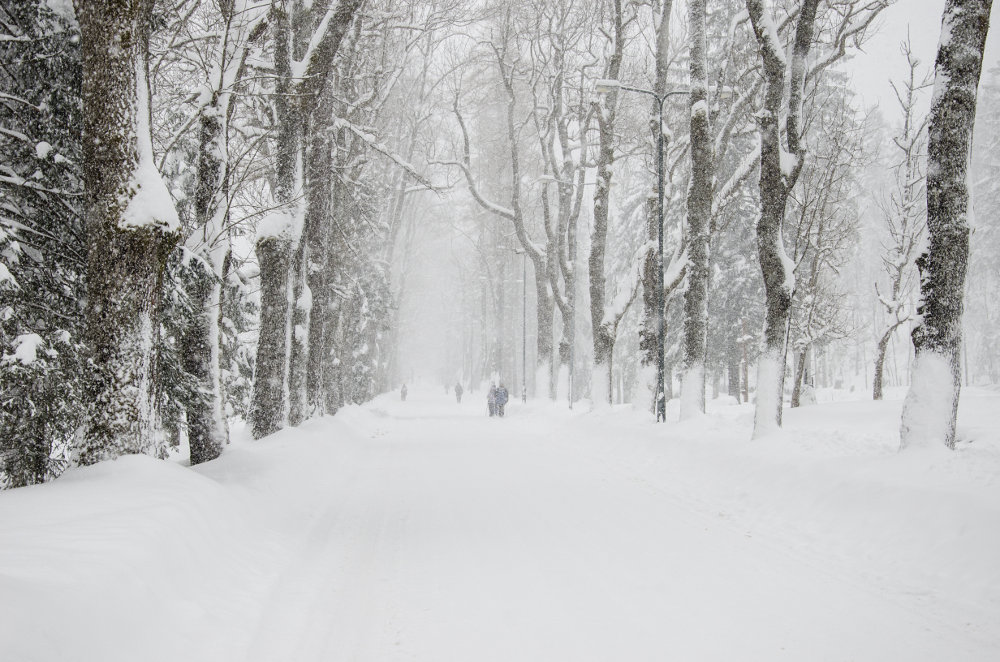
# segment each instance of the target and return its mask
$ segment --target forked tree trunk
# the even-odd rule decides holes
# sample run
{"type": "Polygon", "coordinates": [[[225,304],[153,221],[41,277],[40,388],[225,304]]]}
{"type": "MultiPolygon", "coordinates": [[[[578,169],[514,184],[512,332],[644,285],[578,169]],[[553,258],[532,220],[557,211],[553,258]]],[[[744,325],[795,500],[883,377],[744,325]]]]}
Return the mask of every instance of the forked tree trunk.
{"type": "Polygon", "coordinates": [[[302,192],[303,177],[304,127],[324,91],[336,54],[361,0],[340,0],[317,25],[311,39],[305,38],[302,12],[309,9],[288,0],[274,2],[272,17],[275,29],[275,55],[276,89],[273,102],[277,124],[276,169],[272,196],[282,211],[274,214],[263,232],[259,227],[256,249],[261,272],[261,320],[251,414],[252,434],[259,438],[283,428],[288,422],[291,402],[291,373],[294,311],[299,309],[301,371],[296,372],[296,419],[301,416],[308,342],[308,319],[304,312],[308,296],[296,298],[296,294],[303,295],[304,254],[298,254],[304,222],[304,211],[298,198],[302,192]],[[309,45],[306,76],[294,79],[291,66],[293,47],[303,49],[307,41],[309,45]]]}
{"type": "Polygon", "coordinates": [[[765,286],[766,310],[763,348],[758,361],[757,395],[753,436],[758,437],[781,426],[788,329],[794,280],[791,263],[784,249],[782,231],[787,200],[801,170],[804,154],[800,141],[802,100],[807,58],[811,45],[818,0],[803,0],[796,26],[791,65],[787,65],[783,46],[778,42],[773,19],[762,0],[745,0],[759,46],[765,81],[764,105],[758,116],[761,156],[759,185],[761,214],[757,227],[757,248],[765,286]],[[789,72],[789,96],[787,106],[783,103],[787,68],[789,72]],[[784,116],[788,147],[787,153],[782,144],[782,120],[784,116]]]}
{"type": "Polygon", "coordinates": [[[84,465],[130,453],[162,453],[154,425],[155,361],[159,301],[166,259],[178,240],[179,223],[171,198],[154,165],[149,120],[149,92],[147,82],[148,37],[151,3],[147,0],[81,0],[76,7],[81,32],[83,119],[83,170],[88,251],[87,282],[87,335],[93,366],[87,385],[91,408],[78,459],[84,465]]]}
{"type": "Polygon", "coordinates": [[[944,444],[953,449],[960,388],[963,299],[969,244],[967,171],[976,111],[977,91],[990,15],[992,0],[946,0],[935,70],[935,79],[928,134],[927,225],[929,245],[917,261],[921,277],[920,321],[912,331],[915,354],[911,385],[904,403],[901,428],[901,448],[944,444]]]}

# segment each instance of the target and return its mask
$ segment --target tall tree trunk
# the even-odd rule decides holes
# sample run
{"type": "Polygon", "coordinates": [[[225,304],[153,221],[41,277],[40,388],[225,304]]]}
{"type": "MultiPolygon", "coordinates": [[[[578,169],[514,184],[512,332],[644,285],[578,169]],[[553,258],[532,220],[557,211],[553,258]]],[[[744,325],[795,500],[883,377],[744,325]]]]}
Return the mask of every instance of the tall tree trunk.
{"type": "Polygon", "coordinates": [[[290,381],[296,310],[301,329],[297,364],[303,367],[296,372],[296,420],[302,415],[302,394],[305,388],[304,365],[308,355],[308,318],[304,314],[308,296],[304,283],[305,246],[300,247],[305,219],[300,197],[303,188],[304,128],[321,97],[333,66],[333,61],[361,0],[339,0],[315,26],[311,37],[306,38],[305,27],[308,9],[288,0],[278,0],[273,6],[272,15],[275,31],[275,59],[276,87],[273,104],[277,123],[276,169],[272,194],[277,210],[259,227],[256,246],[261,278],[261,318],[251,412],[251,426],[254,437],[259,438],[283,428],[289,421],[291,393],[290,381]],[[293,48],[302,56],[309,53],[305,77],[294,79],[292,70],[293,48]]]}
{"type": "Polygon", "coordinates": [[[886,353],[889,342],[896,327],[894,326],[885,332],[879,340],[876,350],[873,383],[873,400],[882,400],[883,396],[883,385],[884,365],[886,353]]]}
{"type": "Polygon", "coordinates": [[[728,357],[727,366],[727,392],[729,396],[734,398],[739,403],[741,394],[740,389],[740,361],[738,355],[733,354],[728,357]]]}
{"type": "Polygon", "coordinates": [[[251,424],[253,437],[259,438],[280,430],[287,424],[289,403],[288,378],[291,349],[291,306],[294,297],[292,271],[295,261],[295,252],[301,231],[301,219],[296,198],[301,181],[300,128],[301,117],[298,106],[292,98],[292,39],[290,17],[283,3],[276,3],[272,11],[275,36],[276,93],[273,100],[277,126],[276,167],[272,195],[274,204],[281,207],[268,217],[265,228],[258,227],[256,250],[260,270],[261,290],[261,307],[258,345],[251,408],[251,424]]]}
{"type": "Polygon", "coordinates": [[[807,352],[804,348],[796,354],[795,372],[793,380],[793,387],[790,402],[790,407],[795,408],[799,407],[801,403],[801,395],[806,373],[807,357],[807,352]]]}
{"type": "Polygon", "coordinates": [[[309,190],[306,239],[309,246],[308,285],[312,295],[309,335],[310,344],[307,368],[306,388],[310,413],[320,415],[326,413],[324,390],[327,382],[324,375],[331,361],[327,336],[333,332],[331,315],[334,295],[331,289],[330,261],[332,252],[333,190],[332,178],[334,141],[328,131],[315,131],[313,136],[309,165],[309,190]]]}
{"type": "Polygon", "coordinates": [[[684,347],[681,390],[680,418],[684,420],[705,412],[705,362],[708,314],[709,258],[709,230],[712,202],[713,147],[710,132],[707,96],[708,76],[706,36],[706,0],[689,0],[690,62],[690,138],[692,161],[692,174],[687,203],[688,209],[688,246],[687,287],[684,304],[684,347]]]}
{"type": "Polygon", "coordinates": [[[87,281],[87,336],[94,368],[87,385],[91,409],[78,461],[85,465],[129,453],[161,453],[155,430],[154,413],[157,313],[166,259],[178,240],[179,222],[173,203],[153,161],[147,77],[148,43],[151,1],[82,0],[76,4],[81,33],[83,118],[83,169],[88,250],[87,281]]]}
{"type": "Polygon", "coordinates": [[[788,329],[794,280],[791,261],[784,250],[782,230],[787,200],[802,167],[804,152],[800,143],[802,100],[807,58],[811,45],[818,0],[803,0],[796,27],[791,66],[787,67],[784,49],[776,40],[773,18],[761,0],[745,0],[758,43],[766,81],[763,109],[757,114],[761,146],[760,185],[761,214],[757,227],[758,254],[765,286],[766,308],[764,343],[758,362],[757,395],[753,436],[758,437],[781,426],[788,329]],[[787,108],[784,103],[785,68],[789,69],[789,98],[787,108]],[[787,117],[785,124],[788,147],[786,154],[782,144],[782,117],[787,117]],[[783,167],[783,160],[792,162],[783,167]]]}
{"type": "MultiPolygon", "coordinates": [[[[591,249],[588,261],[592,336],[593,342],[592,399],[594,403],[603,402],[612,403],[611,381],[611,368],[614,337],[611,321],[606,319],[606,277],[604,272],[608,225],[610,194],[614,156],[614,133],[617,90],[612,90],[602,98],[600,111],[596,114],[599,132],[599,139],[597,159],[597,182],[593,206],[593,227],[591,237],[591,249]]],[[[614,24],[613,51],[605,70],[605,78],[618,80],[623,54],[622,5],[621,0],[614,0],[614,24]]]]}
{"type": "Polygon", "coordinates": [[[312,292],[308,282],[308,265],[311,259],[307,240],[300,240],[292,270],[294,306],[292,310],[292,320],[291,351],[289,367],[289,412],[288,421],[290,426],[297,426],[308,417],[307,371],[309,366],[311,313],[313,303],[312,292]]]}
{"type": "Polygon", "coordinates": [[[963,299],[969,244],[967,172],[977,101],[977,91],[990,15],[992,0],[946,0],[936,66],[928,136],[927,211],[928,248],[916,261],[921,277],[921,300],[918,309],[920,320],[912,332],[915,355],[911,385],[904,403],[901,428],[901,448],[942,444],[953,449],[960,388],[963,299]]]}
{"type": "Polygon", "coordinates": [[[656,209],[657,202],[655,193],[647,202],[646,225],[646,241],[649,248],[644,254],[642,269],[643,293],[643,316],[639,332],[639,344],[642,365],[648,370],[656,368],[657,362],[658,335],[663,316],[661,312],[657,312],[659,300],[657,296],[658,281],[656,271],[658,263],[656,252],[658,216],[656,209]]]}
{"type": "Polygon", "coordinates": [[[183,351],[182,364],[185,371],[196,379],[200,387],[198,396],[185,403],[191,464],[197,464],[217,458],[228,442],[228,425],[224,411],[224,402],[219,365],[221,302],[221,278],[210,263],[198,258],[192,258],[190,266],[185,273],[191,274],[184,286],[194,308],[194,315],[185,328],[181,341],[183,351]]]}
{"type": "MultiPolygon", "coordinates": [[[[656,271],[658,263],[654,247],[646,251],[642,268],[643,292],[643,316],[639,334],[639,343],[642,364],[648,372],[657,366],[658,333],[663,322],[664,310],[658,310],[658,302],[662,301],[657,292],[658,282],[656,271]]],[[[670,62],[669,43],[670,17],[672,9],[672,0],[662,0],[657,28],[655,71],[656,77],[653,91],[661,97],[668,92],[668,70],[670,62]]],[[[657,183],[653,182],[653,189],[646,208],[646,240],[649,246],[655,247],[657,243],[659,217],[658,219],[657,183]]],[[[659,104],[654,99],[650,121],[653,161],[656,162],[659,132],[663,131],[663,127],[658,126],[659,104]]]]}
{"type": "Polygon", "coordinates": [[[223,267],[229,251],[228,239],[223,239],[226,212],[227,168],[225,161],[227,151],[225,122],[227,109],[222,108],[222,99],[216,90],[210,103],[202,111],[200,119],[197,184],[194,204],[197,229],[188,239],[188,249],[197,252],[184,272],[188,279],[185,288],[191,300],[195,314],[185,329],[182,340],[184,351],[182,359],[185,371],[196,379],[200,387],[198,396],[185,403],[191,464],[196,464],[214,459],[220,455],[229,438],[228,423],[225,417],[220,364],[220,331],[223,267]]]}

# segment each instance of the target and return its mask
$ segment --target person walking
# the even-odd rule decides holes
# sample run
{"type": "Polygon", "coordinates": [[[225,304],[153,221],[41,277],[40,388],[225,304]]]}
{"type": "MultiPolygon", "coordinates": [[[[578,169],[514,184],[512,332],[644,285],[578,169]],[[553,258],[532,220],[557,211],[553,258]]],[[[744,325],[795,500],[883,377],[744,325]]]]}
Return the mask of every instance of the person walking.
{"type": "Polygon", "coordinates": [[[497,389],[495,383],[491,382],[487,397],[488,410],[490,418],[494,416],[496,412],[496,401],[497,389]]]}
{"type": "Polygon", "coordinates": [[[496,412],[499,417],[504,417],[505,406],[508,401],[509,395],[505,386],[501,383],[497,389],[495,394],[496,412]]]}
{"type": "Polygon", "coordinates": [[[402,402],[406,400],[407,392],[407,387],[405,383],[403,383],[400,392],[402,402]]]}
{"type": "Polygon", "coordinates": [[[456,400],[460,405],[463,392],[463,388],[458,381],[454,387],[454,392],[456,396],[456,400]]]}

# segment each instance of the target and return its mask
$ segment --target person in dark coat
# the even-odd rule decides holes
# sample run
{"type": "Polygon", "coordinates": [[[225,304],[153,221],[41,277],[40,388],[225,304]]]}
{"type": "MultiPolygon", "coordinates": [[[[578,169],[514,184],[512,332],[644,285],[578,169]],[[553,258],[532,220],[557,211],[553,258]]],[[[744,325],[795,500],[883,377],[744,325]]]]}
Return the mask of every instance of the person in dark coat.
{"type": "Polygon", "coordinates": [[[499,387],[496,390],[495,396],[496,408],[496,412],[499,417],[503,417],[506,403],[508,402],[509,395],[505,386],[501,383],[499,387]]]}
{"type": "Polygon", "coordinates": [[[463,388],[459,382],[455,384],[454,390],[456,397],[457,402],[461,404],[461,400],[463,392],[463,388]]]}
{"type": "Polygon", "coordinates": [[[404,383],[401,388],[400,393],[402,402],[406,400],[407,392],[407,388],[405,384],[406,383],[404,383]]]}
{"type": "Polygon", "coordinates": [[[489,416],[491,417],[495,415],[496,411],[496,399],[497,389],[495,383],[491,383],[487,397],[488,408],[489,416]]]}

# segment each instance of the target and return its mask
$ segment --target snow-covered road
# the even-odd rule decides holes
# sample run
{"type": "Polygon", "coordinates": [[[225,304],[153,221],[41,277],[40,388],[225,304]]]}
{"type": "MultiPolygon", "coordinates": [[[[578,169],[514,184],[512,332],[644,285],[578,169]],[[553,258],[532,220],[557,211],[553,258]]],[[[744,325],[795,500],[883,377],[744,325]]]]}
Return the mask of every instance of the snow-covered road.
{"type": "MultiPolygon", "coordinates": [[[[477,393],[460,406],[442,394],[414,390],[405,404],[389,396],[261,442],[239,443],[220,460],[193,471],[138,458],[78,472],[49,486],[0,494],[0,639],[14,644],[15,660],[79,660],[430,661],[847,660],[997,660],[996,576],[985,577],[986,595],[947,595],[906,566],[896,574],[861,541],[833,548],[808,525],[767,525],[768,515],[748,516],[763,499],[745,484],[747,511],[696,487],[713,476],[712,467],[696,467],[698,455],[675,458],[673,473],[643,471],[643,461],[624,462],[611,445],[651,431],[642,417],[556,413],[555,406],[510,406],[507,419],[488,419],[477,393]],[[955,601],[968,603],[956,618],[955,601]],[[48,564],[60,569],[46,578],[48,564]]],[[[692,440],[660,436],[656,443],[690,444],[692,440]]]]}

